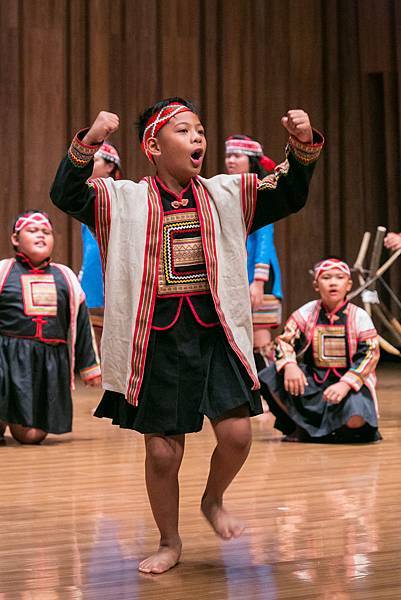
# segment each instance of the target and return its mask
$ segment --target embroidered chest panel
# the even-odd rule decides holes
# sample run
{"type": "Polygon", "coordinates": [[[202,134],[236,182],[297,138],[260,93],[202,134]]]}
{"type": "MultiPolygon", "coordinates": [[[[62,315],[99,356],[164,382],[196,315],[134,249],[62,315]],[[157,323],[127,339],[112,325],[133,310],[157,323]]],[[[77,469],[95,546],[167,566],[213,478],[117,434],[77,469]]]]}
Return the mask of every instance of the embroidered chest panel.
{"type": "Polygon", "coordinates": [[[209,288],[201,236],[200,225],[196,209],[183,212],[165,214],[163,224],[163,240],[159,265],[158,282],[158,295],[169,295],[208,292],[209,288]]]}
{"type": "Polygon", "coordinates": [[[330,325],[320,324],[315,326],[313,337],[313,353],[315,365],[321,368],[347,368],[347,355],[346,332],[345,325],[330,325]]]}
{"type": "Polygon", "coordinates": [[[38,274],[25,274],[21,275],[21,281],[24,309],[24,313],[28,316],[57,316],[57,290],[53,274],[38,274]]]}

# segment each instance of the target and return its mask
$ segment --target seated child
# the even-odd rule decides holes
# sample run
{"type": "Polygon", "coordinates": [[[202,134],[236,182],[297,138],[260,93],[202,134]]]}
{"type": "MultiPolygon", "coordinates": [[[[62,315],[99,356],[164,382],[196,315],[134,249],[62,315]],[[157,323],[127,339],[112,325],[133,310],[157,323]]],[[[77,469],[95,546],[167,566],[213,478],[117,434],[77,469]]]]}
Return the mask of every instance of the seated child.
{"type": "Polygon", "coordinates": [[[284,441],[366,442],[379,440],[377,405],[375,389],[375,369],[379,359],[379,346],[378,335],[368,314],[362,309],[348,302],[346,296],[353,285],[349,265],[337,258],[329,257],[318,262],[314,268],[314,290],[320,294],[320,299],[309,302],[293,313],[287,322],[283,333],[275,341],[275,364],[261,371],[259,375],[262,385],[262,392],[276,418],[275,427],[286,434],[284,441]]]}
{"type": "Polygon", "coordinates": [[[52,223],[45,212],[29,209],[16,217],[11,238],[16,254],[15,258],[0,260],[0,434],[3,434],[7,424],[14,438],[22,443],[40,443],[49,433],[60,434],[70,432],[72,427],[72,402],[70,389],[73,384],[74,367],[78,369],[84,382],[90,385],[100,384],[100,369],[92,342],[92,336],[83,292],[74,273],[67,266],[51,262],[54,240],[52,223]]]}

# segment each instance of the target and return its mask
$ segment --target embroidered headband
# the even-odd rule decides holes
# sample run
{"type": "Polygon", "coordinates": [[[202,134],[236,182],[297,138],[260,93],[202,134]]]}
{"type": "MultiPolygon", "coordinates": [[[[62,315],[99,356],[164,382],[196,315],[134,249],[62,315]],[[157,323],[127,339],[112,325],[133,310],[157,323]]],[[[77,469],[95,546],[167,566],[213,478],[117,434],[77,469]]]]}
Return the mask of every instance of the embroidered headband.
{"type": "Polygon", "coordinates": [[[262,145],[258,142],[247,136],[243,139],[236,138],[235,136],[231,136],[225,140],[225,151],[226,155],[235,154],[245,154],[245,155],[257,158],[261,166],[267,171],[272,171],[276,165],[274,161],[264,154],[262,145]]]}
{"type": "Polygon", "coordinates": [[[14,232],[18,233],[20,231],[24,228],[29,225],[43,225],[52,231],[53,228],[46,214],[35,212],[33,213],[27,213],[18,218],[14,226],[14,232]]]}
{"type": "Polygon", "coordinates": [[[327,259],[320,262],[314,267],[314,277],[317,282],[322,273],[332,269],[338,269],[344,273],[351,277],[351,272],[349,266],[345,262],[334,258],[330,258],[332,259],[327,259]]]}
{"type": "Polygon", "coordinates": [[[158,113],[154,113],[149,119],[145,128],[143,138],[141,145],[143,151],[146,155],[150,162],[153,162],[152,154],[147,150],[147,143],[150,138],[155,136],[162,127],[167,124],[170,119],[181,112],[190,111],[191,113],[191,109],[180,103],[171,103],[161,109],[158,113]]]}
{"type": "Polygon", "coordinates": [[[245,154],[249,156],[259,157],[263,157],[263,149],[260,143],[251,139],[252,138],[247,137],[244,139],[239,139],[233,136],[230,137],[225,140],[225,154],[245,154]]]}
{"type": "Polygon", "coordinates": [[[95,154],[95,156],[98,156],[106,160],[115,163],[121,170],[121,163],[119,155],[115,147],[105,141],[100,148],[95,154]]]}

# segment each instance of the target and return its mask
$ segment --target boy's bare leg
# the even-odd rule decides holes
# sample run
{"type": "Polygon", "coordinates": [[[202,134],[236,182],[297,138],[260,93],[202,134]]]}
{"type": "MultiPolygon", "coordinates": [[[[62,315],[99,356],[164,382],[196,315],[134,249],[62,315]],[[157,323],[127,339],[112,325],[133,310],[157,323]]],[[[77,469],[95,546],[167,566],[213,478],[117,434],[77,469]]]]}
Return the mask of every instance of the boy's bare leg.
{"type": "Polygon", "coordinates": [[[204,515],[218,535],[225,540],[240,536],[244,529],[244,523],[226,512],[223,506],[223,494],[244,463],[249,453],[252,437],[248,406],[244,405],[227,413],[224,418],[211,422],[218,442],[211,458],[209,475],[204,494],[202,498],[201,509],[204,515]]]}
{"type": "Polygon", "coordinates": [[[152,511],[158,528],[160,532],[160,543],[158,551],[141,562],[139,566],[140,571],[146,573],[163,573],[176,565],[179,560],[182,546],[178,531],[179,493],[178,473],[183,457],[185,442],[185,435],[167,437],[160,435],[145,435],[146,454],[145,471],[147,490],[152,511]]]}

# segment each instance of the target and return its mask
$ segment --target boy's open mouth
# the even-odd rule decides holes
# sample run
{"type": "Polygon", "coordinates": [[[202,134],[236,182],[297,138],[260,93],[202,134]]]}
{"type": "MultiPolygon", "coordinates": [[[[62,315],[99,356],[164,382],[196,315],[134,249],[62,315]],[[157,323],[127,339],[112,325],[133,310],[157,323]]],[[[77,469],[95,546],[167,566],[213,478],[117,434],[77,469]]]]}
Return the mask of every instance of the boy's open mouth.
{"type": "Polygon", "coordinates": [[[202,156],[202,149],[201,151],[200,149],[195,151],[191,154],[191,158],[196,161],[200,159],[202,156]]]}

